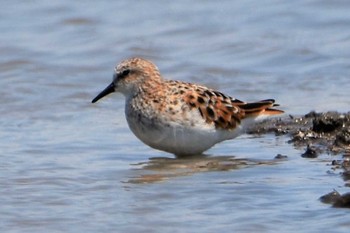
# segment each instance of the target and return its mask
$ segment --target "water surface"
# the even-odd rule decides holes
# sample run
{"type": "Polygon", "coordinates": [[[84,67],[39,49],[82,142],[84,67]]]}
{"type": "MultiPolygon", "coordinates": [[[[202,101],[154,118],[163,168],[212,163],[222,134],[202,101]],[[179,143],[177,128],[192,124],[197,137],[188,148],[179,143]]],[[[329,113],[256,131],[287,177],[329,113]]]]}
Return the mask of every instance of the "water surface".
{"type": "Polygon", "coordinates": [[[319,196],[336,189],[341,193],[349,192],[337,170],[331,170],[330,161],[342,157],[324,154],[316,159],[306,159],[299,157],[305,148],[292,148],[287,137],[270,135],[257,136],[247,135],[218,145],[207,152],[208,156],[191,160],[175,160],[173,156],[147,147],[137,140],[128,129],[123,112],[124,98],[117,94],[92,106],[90,100],[110,82],[115,63],[131,56],[142,56],[155,62],[166,77],[204,84],[243,100],[252,101],[274,97],[288,114],[303,114],[313,110],[320,111],[335,110],[343,112],[349,111],[350,31],[350,4],[346,1],[270,1],[231,1],[192,1],[190,7],[187,1],[162,2],[158,1],[101,1],[97,2],[69,1],[13,1],[3,4],[0,14],[0,88],[1,99],[0,116],[0,232],[212,232],[226,230],[238,232],[321,232],[348,232],[349,226],[348,209],[335,209],[318,201],[319,196]],[[288,155],[288,160],[273,160],[277,154],[288,155]]]}

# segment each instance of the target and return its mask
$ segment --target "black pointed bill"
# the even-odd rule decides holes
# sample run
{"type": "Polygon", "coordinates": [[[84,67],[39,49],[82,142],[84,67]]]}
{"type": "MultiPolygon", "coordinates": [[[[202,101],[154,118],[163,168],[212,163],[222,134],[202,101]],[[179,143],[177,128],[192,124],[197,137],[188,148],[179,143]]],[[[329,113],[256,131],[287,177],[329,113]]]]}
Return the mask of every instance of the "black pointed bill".
{"type": "Polygon", "coordinates": [[[109,94],[114,92],[115,90],[115,86],[113,82],[108,86],[99,94],[92,100],[92,103],[94,103],[98,101],[100,99],[109,94]]]}

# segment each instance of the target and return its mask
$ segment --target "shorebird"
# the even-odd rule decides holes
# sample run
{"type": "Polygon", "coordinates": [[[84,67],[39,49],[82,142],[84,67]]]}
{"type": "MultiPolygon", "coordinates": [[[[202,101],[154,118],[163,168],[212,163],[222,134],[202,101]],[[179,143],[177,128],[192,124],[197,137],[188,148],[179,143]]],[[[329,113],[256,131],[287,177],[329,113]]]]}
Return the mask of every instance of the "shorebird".
{"type": "Polygon", "coordinates": [[[282,110],[276,109],[275,99],[269,99],[247,103],[217,91],[204,86],[185,82],[164,79],[155,64],[148,60],[136,57],[124,60],[116,66],[112,83],[93,99],[92,103],[113,92],[121,92],[125,97],[125,114],[130,129],[141,141],[150,147],[180,156],[188,156],[201,154],[216,144],[225,140],[233,139],[241,134],[259,117],[272,115],[283,114],[282,110]]]}

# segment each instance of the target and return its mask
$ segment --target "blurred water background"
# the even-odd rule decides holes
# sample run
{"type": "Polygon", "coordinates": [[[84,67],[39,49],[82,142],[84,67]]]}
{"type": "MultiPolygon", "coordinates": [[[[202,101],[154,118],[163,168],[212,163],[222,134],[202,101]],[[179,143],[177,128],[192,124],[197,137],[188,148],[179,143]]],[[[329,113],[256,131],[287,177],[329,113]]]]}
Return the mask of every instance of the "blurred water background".
{"type": "Polygon", "coordinates": [[[209,157],[187,161],[177,160],[171,155],[148,148],[136,139],[127,127],[124,115],[124,98],[117,94],[92,106],[91,99],[111,81],[114,65],[123,59],[133,56],[142,56],[155,62],[166,77],[204,84],[245,101],[275,98],[283,110],[292,115],[304,114],[312,110],[349,112],[350,36],[350,2],[345,0],[327,1],[306,0],[288,1],[269,0],[263,1],[182,1],[93,1],[41,0],[23,1],[2,1],[0,12],[0,116],[0,232],[214,232],[218,231],[247,232],[348,232],[350,225],[349,210],[332,208],[320,202],[318,197],[335,189],[342,193],[349,191],[338,172],[331,169],[330,162],[337,157],[325,154],[316,159],[304,159],[299,156],[305,148],[292,148],[285,136],[264,135],[260,137],[248,135],[221,144],[208,151],[209,157]],[[288,155],[288,159],[279,161],[272,160],[278,154],[288,155]],[[211,163],[220,165],[210,170],[211,163]]]}

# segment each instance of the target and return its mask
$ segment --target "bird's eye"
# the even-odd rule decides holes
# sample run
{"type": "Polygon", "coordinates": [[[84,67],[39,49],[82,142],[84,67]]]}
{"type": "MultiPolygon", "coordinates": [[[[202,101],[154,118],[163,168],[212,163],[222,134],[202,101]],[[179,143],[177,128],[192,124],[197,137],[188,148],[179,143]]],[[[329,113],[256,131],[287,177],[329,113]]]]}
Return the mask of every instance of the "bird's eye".
{"type": "Polygon", "coordinates": [[[123,77],[127,76],[130,72],[130,70],[128,69],[126,69],[122,71],[121,76],[122,77],[123,77]]]}

